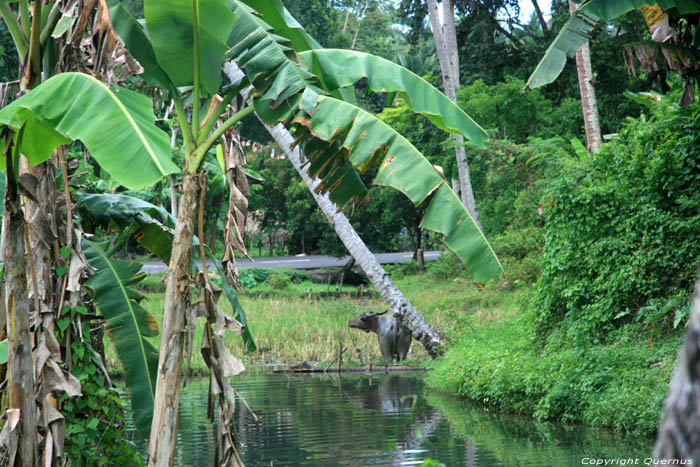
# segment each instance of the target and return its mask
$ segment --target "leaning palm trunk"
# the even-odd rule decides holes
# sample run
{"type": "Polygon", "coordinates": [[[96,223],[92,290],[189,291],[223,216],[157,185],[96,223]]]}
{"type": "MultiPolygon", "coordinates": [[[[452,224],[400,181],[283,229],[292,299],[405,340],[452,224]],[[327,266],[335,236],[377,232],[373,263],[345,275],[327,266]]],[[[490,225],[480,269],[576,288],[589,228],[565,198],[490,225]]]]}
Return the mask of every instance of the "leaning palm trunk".
{"type": "MultiPolygon", "coordinates": [[[[585,129],[588,151],[596,151],[602,146],[602,140],[595,93],[593,82],[593,76],[592,67],[590,59],[590,50],[588,41],[587,40],[576,53],[576,62],[585,129]]],[[[571,0],[569,0],[569,8],[572,16],[579,6],[571,0]]]]}
{"type": "Polygon", "coordinates": [[[265,125],[272,138],[279,144],[306,184],[324,214],[348,250],[369,278],[382,297],[392,309],[394,317],[399,318],[411,332],[414,339],[418,340],[425,348],[431,357],[436,359],[442,352],[447,339],[425,319],[413,306],[397,287],[356,232],[346,217],[329,198],[328,194],[321,194],[317,189],[320,183],[320,179],[312,179],[302,167],[301,156],[298,146],[293,148],[295,140],[282,124],[273,127],[265,125]]]}
{"type": "Polygon", "coordinates": [[[691,465],[690,459],[695,464],[700,463],[700,278],[695,285],[695,289],[685,341],[680,351],[677,368],[671,382],[669,392],[666,399],[664,413],[652,456],[656,459],[678,460],[691,465]]]}
{"type": "MultiPolygon", "coordinates": [[[[439,61],[446,95],[451,101],[456,102],[456,89],[459,85],[459,66],[456,39],[456,32],[454,20],[454,0],[443,0],[443,18],[445,23],[444,31],[439,22],[439,15],[436,0],[428,0],[429,16],[435,44],[439,61]]],[[[460,193],[461,199],[463,203],[479,228],[483,231],[478,214],[470,178],[469,168],[464,147],[464,139],[462,135],[452,135],[455,145],[455,155],[458,169],[460,193]]]]}

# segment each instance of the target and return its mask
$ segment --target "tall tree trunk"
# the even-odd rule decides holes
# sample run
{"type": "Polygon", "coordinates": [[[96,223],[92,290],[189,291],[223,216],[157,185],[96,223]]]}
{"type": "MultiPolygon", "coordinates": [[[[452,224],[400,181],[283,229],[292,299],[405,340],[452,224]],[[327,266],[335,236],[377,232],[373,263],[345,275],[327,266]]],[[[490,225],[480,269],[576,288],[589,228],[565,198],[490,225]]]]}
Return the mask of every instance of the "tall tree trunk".
{"type": "Polygon", "coordinates": [[[358,19],[358,23],[357,28],[354,34],[350,49],[354,51],[354,49],[359,32],[360,31],[362,22],[364,18],[364,14],[368,5],[369,1],[366,1],[361,11],[360,15],[358,19]]]}
{"type": "MultiPolygon", "coordinates": [[[[446,96],[451,100],[456,103],[456,89],[459,85],[459,66],[457,50],[456,33],[454,18],[454,5],[453,0],[443,0],[443,19],[445,23],[444,30],[440,23],[436,0],[428,0],[429,18],[439,60],[446,96]]],[[[464,140],[462,135],[452,135],[455,143],[455,154],[459,176],[461,200],[479,228],[483,231],[478,214],[470,178],[469,168],[464,147],[464,140]]]]}
{"type": "Polygon", "coordinates": [[[183,348],[185,332],[185,313],[190,304],[189,283],[190,285],[189,271],[199,189],[199,174],[185,174],[183,178],[183,187],[179,205],[177,224],[174,235],[170,262],[166,276],[166,287],[160,350],[154,406],[154,413],[148,448],[148,467],[166,467],[172,465],[176,441],[176,434],[180,393],[180,375],[182,366],[183,348]]]}
{"type": "Polygon", "coordinates": [[[302,167],[300,150],[297,146],[292,149],[294,141],[292,136],[282,124],[273,127],[265,126],[273,138],[281,147],[304,181],[324,214],[350,253],[367,275],[377,290],[393,311],[393,316],[402,320],[403,324],[411,331],[413,338],[421,342],[431,357],[435,358],[441,354],[447,339],[425,319],[413,306],[397,287],[356,232],[344,214],[338,211],[337,206],[332,202],[327,194],[319,194],[316,189],[320,183],[320,179],[312,179],[302,167]]]}
{"type": "Polygon", "coordinates": [[[700,278],[695,285],[694,295],[685,340],[679,355],[678,364],[671,382],[668,394],[666,398],[663,418],[658,433],[652,456],[656,459],[676,459],[684,461],[692,459],[694,464],[700,463],[700,278]]]}
{"type": "Polygon", "coordinates": [[[539,21],[542,29],[543,33],[548,31],[548,26],[541,10],[537,1],[538,0],[532,0],[532,3],[539,21]]]}
{"type": "MultiPolygon", "coordinates": [[[[597,104],[593,82],[593,75],[590,57],[590,50],[588,41],[576,52],[576,58],[577,70],[583,113],[587,145],[589,151],[596,151],[602,146],[602,139],[597,108],[597,104]]],[[[571,0],[569,0],[569,8],[572,15],[579,6],[571,0]]]]}
{"type": "Polygon", "coordinates": [[[8,177],[4,203],[2,248],[4,255],[5,286],[4,297],[7,316],[8,355],[8,382],[9,404],[8,416],[4,429],[9,437],[9,466],[33,466],[39,463],[38,453],[37,422],[34,387],[33,341],[30,331],[30,302],[27,287],[28,281],[25,254],[25,222],[18,191],[11,162],[12,156],[8,154],[8,177]]]}

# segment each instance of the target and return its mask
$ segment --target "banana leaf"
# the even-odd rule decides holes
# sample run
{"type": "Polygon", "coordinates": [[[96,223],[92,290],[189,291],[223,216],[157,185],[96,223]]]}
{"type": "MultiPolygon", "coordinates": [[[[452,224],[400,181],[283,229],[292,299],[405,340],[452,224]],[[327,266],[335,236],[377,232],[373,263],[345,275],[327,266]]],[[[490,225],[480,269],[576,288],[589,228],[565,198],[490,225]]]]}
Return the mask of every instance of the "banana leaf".
{"type": "Polygon", "coordinates": [[[379,167],[374,184],[391,187],[404,193],[416,206],[426,205],[426,214],[421,223],[422,227],[445,235],[447,244],[467,265],[471,274],[477,282],[484,282],[503,273],[502,266],[482,233],[446,180],[437,171],[434,167],[409,141],[370,113],[328,96],[321,96],[308,89],[302,99],[302,112],[294,121],[314,133],[314,137],[336,145],[333,151],[304,151],[310,159],[309,174],[323,178],[325,183],[333,183],[338,179],[342,182],[344,165],[339,166],[335,172],[327,173],[338,153],[345,154],[354,169],[364,173],[372,168],[379,167]]]}
{"type": "Polygon", "coordinates": [[[487,133],[466,114],[462,109],[429,83],[405,68],[386,59],[362,52],[338,49],[322,49],[303,52],[298,55],[310,65],[311,71],[322,80],[325,89],[329,91],[350,86],[366,77],[370,91],[379,92],[398,93],[412,110],[425,116],[438,127],[447,132],[463,135],[479,146],[483,146],[488,137],[487,133]]]}
{"type": "Polygon", "coordinates": [[[9,352],[8,347],[8,341],[9,340],[5,339],[1,341],[0,342],[0,365],[5,365],[8,361],[9,352]]]}
{"type": "Polygon", "coordinates": [[[27,94],[0,110],[0,123],[17,129],[25,125],[24,137],[21,142],[21,150],[33,165],[46,161],[60,144],[65,144],[77,139],[81,140],[95,159],[118,183],[135,190],[151,186],[166,175],[179,171],[170,159],[171,150],[167,134],[155,126],[151,102],[147,97],[123,88],[118,88],[114,91],[93,77],[79,73],[62,73],[51,78],[27,94]]]}
{"type": "Polygon", "coordinates": [[[321,49],[322,47],[314,38],[310,36],[284,6],[281,0],[270,0],[263,2],[256,0],[243,0],[249,7],[253,9],[261,16],[264,21],[274,29],[275,33],[289,40],[296,52],[300,52],[313,49],[321,49]]]}
{"type": "Polygon", "coordinates": [[[110,16],[113,28],[124,41],[128,40],[127,46],[130,53],[139,63],[143,67],[144,71],[139,77],[152,84],[159,85],[165,89],[172,90],[174,86],[165,70],[158,64],[153,47],[147,34],[142,25],[120,1],[116,0],[107,0],[110,16]]]}
{"type": "MultiPolygon", "coordinates": [[[[225,0],[149,0],[144,3],[147,34],[153,48],[159,66],[164,69],[175,86],[189,86],[194,84],[195,70],[197,68],[200,81],[200,86],[204,93],[210,96],[218,92],[221,81],[221,70],[227,48],[226,40],[233,26],[233,15],[225,0]]],[[[128,40],[127,46],[133,49],[133,40],[128,40]]]]}
{"type": "Polygon", "coordinates": [[[95,303],[105,318],[108,334],[124,367],[126,385],[131,395],[135,426],[143,438],[148,438],[152,419],[158,360],[158,352],[148,339],[157,335],[158,331],[154,318],[138,304],[144,297],[129,287],[145,277],[145,273],[138,274],[142,266],[138,263],[111,259],[99,244],[83,239],[83,250],[90,266],[96,269],[96,274],[85,282],[85,286],[93,291],[95,303]]]}
{"type": "Polygon", "coordinates": [[[586,11],[599,17],[604,20],[610,20],[621,16],[633,10],[637,10],[648,5],[658,4],[663,11],[667,11],[682,15],[700,12],[700,3],[695,0],[591,0],[583,3],[580,8],[585,8],[586,11]]]}
{"type": "MultiPolygon", "coordinates": [[[[96,225],[106,229],[119,230],[130,229],[130,236],[134,239],[148,251],[154,254],[167,265],[169,263],[176,220],[164,209],[140,199],[123,195],[105,194],[85,194],[75,193],[75,198],[78,203],[78,211],[83,218],[87,227],[96,225]]],[[[237,298],[235,291],[225,279],[220,261],[207,248],[208,260],[213,262],[222,279],[221,287],[230,303],[236,319],[245,327],[242,337],[248,353],[256,351],[256,346],[252,335],[247,325],[246,315],[237,298]]],[[[193,240],[193,248],[197,248],[200,243],[196,235],[193,240]]]]}
{"type": "Polygon", "coordinates": [[[648,0],[590,0],[583,3],[565,24],[544,55],[528,80],[526,85],[526,89],[533,89],[551,83],[559,76],[565,65],[567,57],[573,57],[580,48],[589,38],[589,34],[599,19],[606,20],[614,19],[631,11],[653,3],[658,4],[663,11],[669,11],[682,15],[700,12],[700,3],[694,0],[656,0],[652,2],[648,0]]]}

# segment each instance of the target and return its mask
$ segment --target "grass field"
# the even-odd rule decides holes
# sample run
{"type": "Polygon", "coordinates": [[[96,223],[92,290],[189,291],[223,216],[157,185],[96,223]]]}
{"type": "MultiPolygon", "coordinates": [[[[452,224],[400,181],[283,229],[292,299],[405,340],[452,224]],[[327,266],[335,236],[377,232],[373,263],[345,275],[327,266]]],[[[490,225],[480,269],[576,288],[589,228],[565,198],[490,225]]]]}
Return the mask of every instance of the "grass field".
{"type": "MultiPolygon", "coordinates": [[[[335,285],[331,285],[331,297],[316,299],[314,294],[327,292],[328,285],[304,281],[277,290],[265,283],[239,292],[239,298],[247,316],[248,324],[258,347],[258,352],[245,354],[241,338],[229,332],[224,340],[234,355],[241,357],[250,365],[282,363],[297,364],[305,361],[325,365],[336,357],[341,344],[346,349],[343,355],[343,364],[378,363],[382,362],[376,335],[348,328],[347,321],[368,310],[380,311],[386,309],[386,304],[374,294],[369,297],[332,297],[337,291],[335,285]]],[[[504,306],[503,291],[487,289],[481,292],[466,279],[448,280],[438,279],[426,274],[405,276],[396,283],[417,308],[439,329],[450,337],[455,337],[456,330],[474,324],[485,323],[514,313],[513,305],[504,306]]],[[[164,285],[162,273],[149,276],[136,287],[146,296],[141,305],[153,315],[160,328],[162,318],[164,285]]],[[[206,369],[199,350],[204,323],[201,318],[195,332],[194,347],[191,363],[193,372],[202,372],[206,369]]],[[[425,364],[430,358],[420,344],[414,341],[408,357],[415,364],[425,364]]],[[[118,374],[122,367],[111,344],[107,339],[106,344],[108,367],[118,374]]],[[[223,298],[219,304],[228,314],[232,313],[228,304],[223,298]]],[[[343,286],[343,293],[356,293],[357,287],[343,286]]],[[[152,341],[158,349],[159,336],[152,341]]]]}

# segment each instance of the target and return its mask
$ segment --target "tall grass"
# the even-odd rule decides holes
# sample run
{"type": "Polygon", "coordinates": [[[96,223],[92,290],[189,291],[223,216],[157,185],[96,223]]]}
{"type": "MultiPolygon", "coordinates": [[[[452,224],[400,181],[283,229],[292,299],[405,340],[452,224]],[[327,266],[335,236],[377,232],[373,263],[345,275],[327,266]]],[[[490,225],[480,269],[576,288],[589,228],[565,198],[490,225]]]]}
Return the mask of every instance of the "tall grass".
{"type": "MultiPolygon", "coordinates": [[[[336,358],[341,344],[344,349],[343,364],[366,364],[371,360],[373,364],[383,364],[376,335],[349,328],[347,321],[368,310],[379,311],[387,308],[386,303],[375,297],[357,299],[348,297],[319,299],[309,298],[308,292],[326,291],[327,286],[301,283],[276,291],[266,284],[239,293],[239,298],[247,316],[247,323],[256,341],[258,353],[246,354],[240,337],[227,332],[224,341],[233,354],[253,365],[282,363],[297,364],[305,361],[324,365],[336,358]]],[[[436,279],[426,275],[411,275],[397,281],[397,284],[430,322],[450,337],[456,328],[509,312],[498,307],[488,308],[498,291],[480,292],[467,280],[436,279]]],[[[149,276],[136,286],[145,296],[142,306],[153,315],[160,329],[162,321],[164,284],[161,273],[149,276]]],[[[198,319],[190,367],[195,373],[207,371],[199,350],[205,322],[198,319]]],[[[407,359],[417,365],[430,359],[420,344],[414,340],[407,359]]],[[[105,341],[108,368],[118,373],[122,367],[109,340],[105,341]]],[[[232,310],[223,298],[218,305],[230,315],[232,310]]],[[[160,335],[152,339],[158,349],[160,335]]],[[[353,288],[343,287],[343,292],[353,292],[353,288]]]]}

